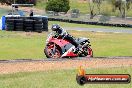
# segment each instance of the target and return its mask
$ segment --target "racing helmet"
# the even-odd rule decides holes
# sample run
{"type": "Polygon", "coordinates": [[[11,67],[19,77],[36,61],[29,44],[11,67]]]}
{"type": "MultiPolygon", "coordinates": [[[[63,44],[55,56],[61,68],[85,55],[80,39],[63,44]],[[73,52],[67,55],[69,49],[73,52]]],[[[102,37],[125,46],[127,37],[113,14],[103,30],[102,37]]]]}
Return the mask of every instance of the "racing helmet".
{"type": "Polygon", "coordinates": [[[51,29],[52,31],[56,31],[61,27],[57,24],[53,24],[51,29]]]}

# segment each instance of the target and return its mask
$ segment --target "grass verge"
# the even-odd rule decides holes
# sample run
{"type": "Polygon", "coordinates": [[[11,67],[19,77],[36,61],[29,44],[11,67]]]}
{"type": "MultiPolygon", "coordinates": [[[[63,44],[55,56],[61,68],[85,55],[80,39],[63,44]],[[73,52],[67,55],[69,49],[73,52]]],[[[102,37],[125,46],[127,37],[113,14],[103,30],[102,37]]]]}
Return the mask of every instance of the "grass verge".
{"type": "MultiPolygon", "coordinates": [[[[86,88],[130,88],[132,87],[132,83],[126,84],[89,84],[82,86],[78,85],[76,82],[76,77],[75,79],[77,72],[77,70],[59,70],[55,71],[39,72],[17,73],[4,75],[0,75],[0,88],[24,88],[22,87],[27,88],[83,88],[81,87],[86,88]]],[[[132,74],[132,70],[131,72],[132,67],[121,67],[119,68],[115,68],[109,69],[104,68],[100,69],[102,68],[95,69],[91,68],[92,69],[87,69],[87,74],[132,74]]]]}
{"type": "MultiPolygon", "coordinates": [[[[34,33],[16,32],[0,31],[0,60],[15,59],[36,59],[45,58],[45,56],[43,52],[43,50],[45,46],[45,42],[48,33],[44,32],[40,34],[38,33],[34,33]]],[[[102,56],[132,56],[132,46],[131,48],[132,42],[132,35],[130,34],[123,34],[105,33],[87,32],[85,31],[80,33],[79,31],[68,31],[70,34],[76,37],[85,37],[90,38],[91,43],[94,54],[95,57],[102,56]]]]}
{"type": "Polygon", "coordinates": [[[0,8],[0,17],[1,17],[8,14],[10,12],[6,9],[0,8]]]}
{"type": "Polygon", "coordinates": [[[125,29],[123,30],[128,29],[132,29],[132,28],[118,27],[105,26],[93,25],[81,24],[69,23],[56,21],[49,21],[49,26],[51,26],[53,24],[58,24],[63,27],[69,27],[74,28],[72,27],[78,28],[76,27],[85,28],[97,28],[110,29],[116,30],[117,29],[125,29]]]}
{"type": "Polygon", "coordinates": [[[47,33],[40,34],[36,33],[32,33],[18,32],[14,32],[0,31],[0,59],[27,59],[44,58],[43,47],[44,49],[46,37],[47,33]]]}

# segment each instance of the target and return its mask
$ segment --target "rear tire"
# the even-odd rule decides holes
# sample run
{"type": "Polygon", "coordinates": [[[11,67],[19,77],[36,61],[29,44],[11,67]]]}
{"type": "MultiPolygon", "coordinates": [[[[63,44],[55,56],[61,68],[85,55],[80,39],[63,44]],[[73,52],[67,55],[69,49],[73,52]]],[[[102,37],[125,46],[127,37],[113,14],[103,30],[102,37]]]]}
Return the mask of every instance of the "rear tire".
{"type": "Polygon", "coordinates": [[[87,57],[93,57],[93,52],[91,48],[89,46],[88,49],[88,53],[87,57]]]}
{"type": "Polygon", "coordinates": [[[93,52],[91,48],[89,47],[85,47],[85,50],[83,49],[85,52],[83,52],[78,56],[81,57],[93,57],[93,52]]]}

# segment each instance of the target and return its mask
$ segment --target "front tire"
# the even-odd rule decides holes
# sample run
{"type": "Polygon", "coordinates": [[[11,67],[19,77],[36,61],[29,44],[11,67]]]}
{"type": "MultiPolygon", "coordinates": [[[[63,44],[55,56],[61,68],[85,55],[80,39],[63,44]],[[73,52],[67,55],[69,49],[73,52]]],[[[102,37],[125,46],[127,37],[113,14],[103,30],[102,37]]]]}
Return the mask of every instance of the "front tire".
{"type": "Polygon", "coordinates": [[[55,59],[60,58],[62,54],[61,55],[61,51],[59,47],[60,46],[55,45],[57,44],[51,43],[53,44],[47,44],[44,50],[44,52],[47,58],[51,58],[55,59]],[[55,53],[53,53],[53,49],[55,46],[55,53]]]}

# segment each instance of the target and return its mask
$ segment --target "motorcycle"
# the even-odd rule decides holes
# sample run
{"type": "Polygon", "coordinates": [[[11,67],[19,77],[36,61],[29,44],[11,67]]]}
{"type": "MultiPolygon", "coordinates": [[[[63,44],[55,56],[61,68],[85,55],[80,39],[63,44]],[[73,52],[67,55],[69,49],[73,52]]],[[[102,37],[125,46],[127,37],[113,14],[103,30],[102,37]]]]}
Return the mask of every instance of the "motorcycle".
{"type": "Polygon", "coordinates": [[[53,33],[51,32],[48,36],[46,42],[46,46],[44,50],[44,52],[47,58],[55,58],[53,59],[60,58],[75,57],[93,57],[93,52],[91,48],[89,47],[91,46],[88,38],[76,38],[75,40],[79,45],[80,47],[81,45],[82,51],[78,51],[74,52],[75,48],[75,46],[67,40],[64,39],[65,35],[63,38],[57,37],[58,38],[54,37],[53,38],[53,33]]]}

